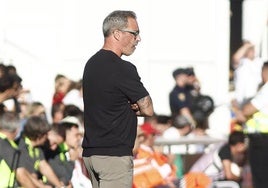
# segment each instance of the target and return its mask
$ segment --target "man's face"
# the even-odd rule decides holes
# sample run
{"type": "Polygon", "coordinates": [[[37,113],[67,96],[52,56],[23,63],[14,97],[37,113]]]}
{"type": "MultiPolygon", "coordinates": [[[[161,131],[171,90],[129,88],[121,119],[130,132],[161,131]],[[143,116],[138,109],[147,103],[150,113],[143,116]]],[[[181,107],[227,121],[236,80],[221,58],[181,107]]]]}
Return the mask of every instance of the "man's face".
{"type": "Polygon", "coordinates": [[[139,31],[139,29],[138,24],[136,20],[132,18],[129,18],[128,21],[128,28],[125,29],[125,31],[121,31],[122,37],[122,54],[128,56],[132,54],[135,50],[138,43],[139,41],[140,43],[141,39],[139,33],[136,37],[134,34],[131,34],[139,31]],[[131,32],[133,33],[130,33],[131,32]]]}
{"type": "Polygon", "coordinates": [[[70,148],[76,148],[80,145],[81,141],[80,143],[81,139],[81,133],[80,133],[78,128],[76,127],[72,127],[72,128],[66,131],[66,138],[65,142],[68,146],[70,148]]]}
{"type": "Polygon", "coordinates": [[[244,143],[238,143],[235,145],[236,151],[238,154],[243,154],[246,150],[246,144],[244,143]]]}
{"type": "Polygon", "coordinates": [[[53,131],[49,131],[48,134],[48,136],[49,146],[51,150],[55,150],[59,144],[63,142],[64,140],[62,137],[53,131]]]}

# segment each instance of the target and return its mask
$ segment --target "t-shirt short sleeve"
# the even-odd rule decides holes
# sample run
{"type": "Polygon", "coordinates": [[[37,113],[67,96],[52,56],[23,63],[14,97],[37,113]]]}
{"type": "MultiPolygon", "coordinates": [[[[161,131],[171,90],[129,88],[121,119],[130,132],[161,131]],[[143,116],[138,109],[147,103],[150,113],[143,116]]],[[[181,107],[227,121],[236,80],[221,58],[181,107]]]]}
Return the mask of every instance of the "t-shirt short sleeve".
{"type": "Polygon", "coordinates": [[[221,160],[232,160],[230,148],[227,144],[225,145],[221,148],[219,152],[219,156],[221,160]]]}
{"type": "Polygon", "coordinates": [[[121,90],[123,94],[127,96],[127,97],[131,103],[134,103],[140,99],[150,94],[148,92],[146,89],[143,84],[135,66],[127,62],[125,62],[125,65],[121,67],[120,76],[119,75],[118,86],[120,90],[121,90]]]}

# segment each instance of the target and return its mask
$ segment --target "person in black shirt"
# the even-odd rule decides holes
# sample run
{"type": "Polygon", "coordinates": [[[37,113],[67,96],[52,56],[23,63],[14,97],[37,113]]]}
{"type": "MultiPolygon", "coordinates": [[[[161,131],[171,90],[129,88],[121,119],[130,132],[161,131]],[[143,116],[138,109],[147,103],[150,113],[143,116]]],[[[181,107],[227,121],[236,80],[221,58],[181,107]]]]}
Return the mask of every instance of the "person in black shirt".
{"type": "Polygon", "coordinates": [[[210,177],[213,181],[224,180],[230,180],[235,182],[240,183],[242,179],[242,168],[245,163],[247,159],[246,150],[247,147],[244,133],[239,131],[235,131],[230,134],[228,139],[228,143],[220,143],[216,144],[214,148],[210,152],[205,154],[199,158],[191,168],[190,171],[195,172],[203,172],[210,177]]]}
{"type": "Polygon", "coordinates": [[[134,52],[138,43],[141,39],[139,33],[139,29],[135,13],[131,11],[124,11],[118,10],[111,13],[105,18],[103,25],[104,45],[98,52],[89,59],[84,68],[83,79],[84,120],[85,133],[82,145],[83,149],[83,159],[91,177],[93,188],[99,188],[112,187],[121,188],[132,187],[133,167],[133,157],[132,150],[134,146],[137,128],[137,116],[153,116],[153,107],[151,97],[141,81],[136,68],[132,63],[121,59],[122,54],[128,56],[134,52]]]}

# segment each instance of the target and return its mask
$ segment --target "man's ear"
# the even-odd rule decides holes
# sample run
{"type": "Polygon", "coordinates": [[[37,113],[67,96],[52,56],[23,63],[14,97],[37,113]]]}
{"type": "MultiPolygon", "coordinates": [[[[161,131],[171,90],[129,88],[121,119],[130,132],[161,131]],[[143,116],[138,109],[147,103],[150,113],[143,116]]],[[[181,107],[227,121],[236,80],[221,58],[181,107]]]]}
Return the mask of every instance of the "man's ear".
{"type": "Polygon", "coordinates": [[[121,39],[120,38],[120,31],[119,30],[115,30],[113,33],[113,37],[117,40],[121,39]]]}

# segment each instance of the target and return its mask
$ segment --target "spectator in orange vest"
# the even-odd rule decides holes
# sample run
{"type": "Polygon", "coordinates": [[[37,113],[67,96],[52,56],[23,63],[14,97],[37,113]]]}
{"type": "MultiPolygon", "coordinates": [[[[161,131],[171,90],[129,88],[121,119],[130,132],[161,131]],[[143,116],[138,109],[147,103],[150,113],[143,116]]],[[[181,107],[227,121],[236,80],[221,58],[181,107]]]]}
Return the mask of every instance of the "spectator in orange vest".
{"type": "MultiPolygon", "coordinates": [[[[153,146],[154,146],[155,135],[158,134],[158,131],[152,127],[153,126],[149,123],[144,123],[144,124],[140,126],[140,127],[144,134],[144,140],[140,145],[137,152],[136,157],[134,161],[134,165],[138,163],[142,161],[144,161],[143,166],[144,164],[144,169],[148,169],[150,166],[150,172],[147,171],[147,177],[149,176],[150,181],[151,185],[147,185],[147,187],[158,188],[175,188],[179,181],[176,177],[176,169],[175,165],[171,164],[168,157],[162,153],[154,150],[153,146]],[[146,165],[148,168],[145,168],[146,165]]],[[[135,176],[137,171],[141,171],[142,167],[136,168],[134,167],[134,184],[136,183],[135,179],[136,177],[135,176]]],[[[146,170],[143,172],[146,173],[146,170]]],[[[138,165],[135,166],[138,167],[138,165]]]]}

